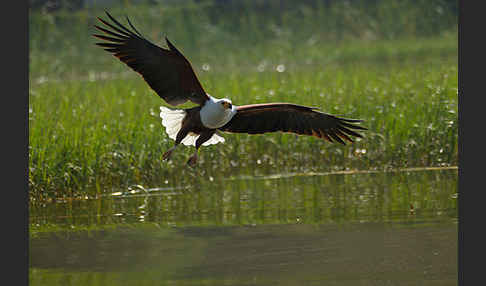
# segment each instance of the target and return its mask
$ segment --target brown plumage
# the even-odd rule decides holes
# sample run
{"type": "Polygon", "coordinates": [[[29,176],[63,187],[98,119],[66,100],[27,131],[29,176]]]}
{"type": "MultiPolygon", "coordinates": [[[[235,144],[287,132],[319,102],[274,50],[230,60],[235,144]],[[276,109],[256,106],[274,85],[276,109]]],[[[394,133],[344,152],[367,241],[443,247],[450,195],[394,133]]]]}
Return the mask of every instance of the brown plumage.
{"type": "Polygon", "coordinates": [[[361,120],[341,118],[317,111],[316,108],[286,103],[268,103],[266,104],[258,104],[246,105],[237,107],[237,112],[230,122],[218,129],[222,131],[237,133],[260,134],[279,131],[295,133],[301,135],[309,135],[325,139],[331,142],[336,141],[342,144],[346,141],[353,142],[350,136],[363,137],[350,129],[366,130],[366,128],[351,124],[361,122],[361,120]]]}
{"type": "Polygon", "coordinates": [[[307,135],[343,144],[347,141],[353,142],[352,137],[362,137],[356,130],[368,130],[363,127],[354,124],[363,120],[341,118],[318,111],[317,108],[287,103],[270,103],[233,106],[230,100],[213,98],[205,92],[189,62],[166,37],[168,49],[159,47],[145,39],[131,23],[127,16],[127,21],[132,30],[121,24],[107,12],[106,13],[113,23],[98,18],[106,27],[94,26],[106,35],[95,34],[94,36],[104,41],[96,44],[112,54],[142,76],[151,88],[163,99],[169,104],[175,106],[190,100],[199,106],[182,110],[175,110],[161,107],[162,124],[166,127],[166,131],[170,138],[175,139],[175,145],[162,156],[167,160],[179,143],[196,146],[196,152],[188,159],[188,164],[192,165],[196,164],[198,148],[202,145],[210,145],[225,141],[218,135],[218,131],[237,133],[262,134],[269,132],[289,132],[301,135],[307,135]]]}
{"type": "Polygon", "coordinates": [[[166,41],[169,49],[165,49],[155,45],[148,41],[136,30],[127,17],[127,21],[134,31],[131,31],[122,25],[107,12],[107,16],[114,22],[114,25],[98,17],[98,20],[115,31],[111,31],[99,26],[95,25],[95,27],[110,36],[96,34],[92,35],[107,42],[97,43],[95,44],[102,47],[107,51],[110,52],[135,71],[141,74],[150,87],[163,99],[169,104],[175,106],[184,103],[188,100],[201,105],[208,99],[206,94],[195,74],[189,62],[171,43],[166,37],[166,41]]]}

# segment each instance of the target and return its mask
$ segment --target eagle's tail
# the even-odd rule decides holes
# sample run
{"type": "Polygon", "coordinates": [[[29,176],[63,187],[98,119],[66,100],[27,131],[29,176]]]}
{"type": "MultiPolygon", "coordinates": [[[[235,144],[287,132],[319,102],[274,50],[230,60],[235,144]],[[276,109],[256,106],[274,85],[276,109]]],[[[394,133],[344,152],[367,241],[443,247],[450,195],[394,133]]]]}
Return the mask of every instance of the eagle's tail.
{"type": "Polygon", "coordinates": [[[160,116],[162,120],[162,124],[165,128],[167,134],[171,139],[176,140],[177,133],[180,131],[184,117],[186,116],[186,112],[182,109],[172,109],[162,106],[160,107],[161,113],[160,111],[160,116]]]}
{"type": "MultiPolygon", "coordinates": [[[[161,105],[160,110],[160,116],[162,120],[162,124],[165,128],[167,134],[171,139],[176,140],[177,134],[180,130],[182,126],[182,122],[187,113],[182,109],[171,109],[161,105]]],[[[191,132],[181,141],[182,144],[187,145],[194,145],[199,135],[191,132]]],[[[204,146],[220,143],[224,143],[224,138],[215,133],[209,140],[202,144],[204,146]]]]}

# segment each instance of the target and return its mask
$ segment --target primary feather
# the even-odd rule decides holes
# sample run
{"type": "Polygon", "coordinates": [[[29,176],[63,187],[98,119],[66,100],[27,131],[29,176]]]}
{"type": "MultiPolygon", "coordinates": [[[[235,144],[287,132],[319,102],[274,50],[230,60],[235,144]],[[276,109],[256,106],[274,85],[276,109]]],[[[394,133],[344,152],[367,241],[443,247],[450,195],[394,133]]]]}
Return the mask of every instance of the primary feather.
{"type": "Polygon", "coordinates": [[[110,23],[98,17],[99,21],[103,23],[106,27],[95,25],[97,29],[105,33],[105,35],[95,34],[94,36],[104,41],[96,44],[111,53],[135,71],[141,74],[150,87],[163,99],[169,104],[174,106],[185,103],[188,100],[200,105],[204,104],[208,98],[203,88],[193,70],[189,62],[174,46],[166,37],[166,41],[169,49],[165,49],[158,46],[145,39],[134,27],[127,18],[129,24],[132,30],[124,26],[106,12],[107,16],[114,23],[110,23]]]}

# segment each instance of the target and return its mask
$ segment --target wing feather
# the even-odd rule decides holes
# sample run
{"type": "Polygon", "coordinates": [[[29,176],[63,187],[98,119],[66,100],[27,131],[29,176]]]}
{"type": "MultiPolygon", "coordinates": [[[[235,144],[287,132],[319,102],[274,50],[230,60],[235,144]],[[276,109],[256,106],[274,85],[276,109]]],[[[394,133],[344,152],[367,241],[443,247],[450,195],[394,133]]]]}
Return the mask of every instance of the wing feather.
{"type": "Polygon", "coordinates": [[[153,90],[163,99],[169,104],[175,106],[184,103],[189,100],[197,104],[203,105],[209,99],[198,79],[188,60],[167,39],[168,49],[162,48],[152,43],[144,38],[133,25],[127,17],[127,22],[132,30],[126,27],[119,22],[106,11],[106,14],[112,23],[98,17],[99,21],[107,27],[94,26],[106,35],[93,34],[105,42],[95,43],[111,53],[135,71],[139,73],[153,90]]]}
{"type": "Polygon", "coordinates": [[[321,112],[316,110],[316,108],[286,103],[269,103],[267,104],[257,104],[241,106],[237,107],[237,112],[227,124],[219,129],[222,131],[238,133],[259,134],[270,132],[289,132],[301,135],[306,135],[318,137],[332,142],[336,141],[344,145],[346,141],[353,142],[352,136],[361,138],[362,135],[350,129],[367,130],[365,127],[349,123],[358,123],[363,120],[342,118],[321,112]]]}

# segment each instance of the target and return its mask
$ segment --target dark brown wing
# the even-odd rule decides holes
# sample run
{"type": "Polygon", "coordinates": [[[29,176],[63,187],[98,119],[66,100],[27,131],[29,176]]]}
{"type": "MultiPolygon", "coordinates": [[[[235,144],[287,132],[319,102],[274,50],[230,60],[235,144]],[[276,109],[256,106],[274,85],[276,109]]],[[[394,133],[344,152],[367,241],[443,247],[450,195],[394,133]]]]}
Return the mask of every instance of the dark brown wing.
{"type": "Polygon", "coordinates": [[[331,142],[336,141],[342,144],[346,141],[353,142],[352,137],[363,137],[352,129],[367,130],[366,128],[352,124],[363,121],[361,120],[340,118],[335,116],[320,112],[315,108],[286,103],[269,103],[267,104],[259,104],[239,106],[235,115],[227,124],[219,129],[223,131],[239,133],[260,134],[279,131],[295,133],[301,135],[309,135],[325,139],[331,142]]]}
{"type": "Polygon", "coordinates": [[[184,103],[188,100],[201,105],[209,98],[206,94],[195,74],[188,60],[166,39],[169,49],[165,49],[151,43],[142,36],[131,23],[127,17],[128,23],[133,30],[130,30],[121,24],[107,12],[106,13],[113,23],[110,23],[98,17],[98,20],[107,26],[105,28],[95,25],[96,28],[105,33],[105,35],[101,35],[95,34],[94,36],[105,41],[105,42],[95,44],[102,47],[107,51],[110,52],[135,71],[141,74],[150,87],[163,99],[169,104],[175,106],[184,103]]]}

